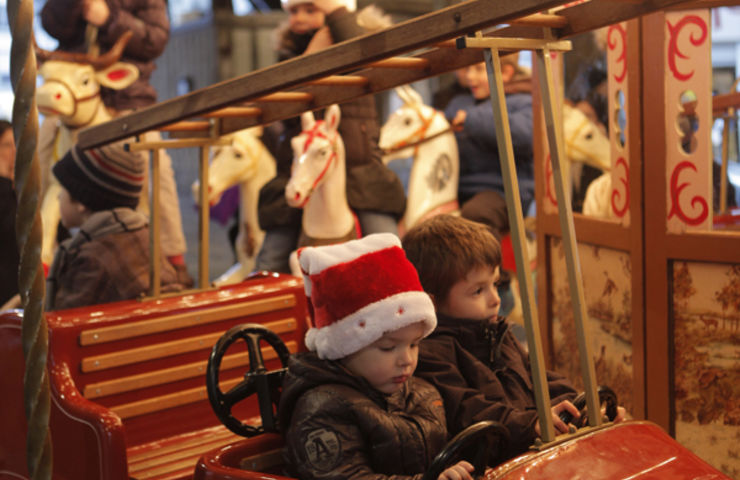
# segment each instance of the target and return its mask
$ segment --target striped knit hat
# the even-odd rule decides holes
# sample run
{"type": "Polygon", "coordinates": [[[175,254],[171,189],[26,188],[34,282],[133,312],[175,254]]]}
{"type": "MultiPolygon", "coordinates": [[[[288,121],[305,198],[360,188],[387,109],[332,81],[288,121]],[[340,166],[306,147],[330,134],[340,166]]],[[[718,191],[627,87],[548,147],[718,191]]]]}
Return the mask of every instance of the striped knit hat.
{"type": "Polygon", "coordinates": [[[385,233],[371,235],[341,244],[319,247],[309,247],[298,250],[299,261],[304,277],[304,287],[309,301],[313,327],[306,333],[306,345],[309,350],[316,351],[320,358],[332,360],[343,358],[375,342],[386,332],[394,331],[417,322],[424,322],[424,336],[430,334],[436,326],[436,316],[431,298],[423,291],[416,270],[403,253],[399,239],[394,234],[385,233]]]}
{"type": "Polygon", "coordinates": [[[55,176],[72,197],[93,211],[107,210],[119,207],[128,207],[134,209],[138,204],[145,174],[146,159],[134,152],[124,151],[122,142],[99,147],[83,151],[77,146],[72,147],[63,158],[54,165],[53,172],[55,176]]]}

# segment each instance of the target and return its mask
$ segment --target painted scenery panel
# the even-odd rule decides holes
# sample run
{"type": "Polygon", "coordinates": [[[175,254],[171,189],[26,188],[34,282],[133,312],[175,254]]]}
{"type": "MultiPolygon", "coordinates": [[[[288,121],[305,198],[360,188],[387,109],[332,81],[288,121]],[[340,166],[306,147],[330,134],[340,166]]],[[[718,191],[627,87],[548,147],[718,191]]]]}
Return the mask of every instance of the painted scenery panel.
{"type": "MultiPolygon", "coordinates": [[[[594,357],[596,374],[598,383],[610,386],[617,394],[619,403],[631,413],[633,404],[632,376],[631,297],[631,262],[628,254],[624,252],[586,244],[578,244],[578,250],[581,261],[592,353],[594,357]]],[[[551,245],[553,316],[552,320],[553,336],[553,368],[572,380],[577,389],[582,390],[583,386],[575,329],[573,311],[568,283],[564,252],[560,239],[554,239],[551,245]]]]}
{"type": "Polygon", "coordinates": [[[733,478],[740,479],[740,265],[710,264],[691,262],[674,262],[673,266],[672,299],[672,317],[674,324],[674,369],[675,427],[676,439],[711,464],[733,478]]]}

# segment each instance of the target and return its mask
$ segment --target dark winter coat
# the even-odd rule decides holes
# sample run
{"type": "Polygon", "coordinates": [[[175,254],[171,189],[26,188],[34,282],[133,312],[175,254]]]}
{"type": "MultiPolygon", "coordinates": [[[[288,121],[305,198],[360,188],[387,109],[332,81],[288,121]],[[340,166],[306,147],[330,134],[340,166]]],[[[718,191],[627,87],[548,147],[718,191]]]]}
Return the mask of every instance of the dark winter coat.
{"type": "MultiPolygon", "coordinates": [[[[420,343],[419,363],[415,374],[430,382],[439,390],[444,401],[449,431],[452,436],[475,422],[486,420],[500,421],[510,430],[511,441],[504,457],[509,458],[525,452],[537,437],[534,428],[537,418],[537,414],[528,356],[509,329],[509,324],[501,317],[494,325],[484,321],[451,318],[437,313],[438,325],[434,332],[420,343]]],[[[567,380],[559,374],[548,372],[547,379],[552,405],[575,398],[576,392],[567,380]]]]}
{"type": "Polygon", "coordinates": [[[0,307],[19,291],[18,282],[19,252],[17,246],[15,223],[16,219],[16,208],[17,202],[12,180],[0,176],[0,307]]]}
{"type": "MultiPolygon", "coordinates": [[[[107,52],[124,33],[130,30],[133,34],[122,55],[121,61],[132,63],[139,68],[140,74],[139,78],[134,84],[122,91],[116,91],[105,88],[101,90],[105,104],[117,110],[125,110],[148,106],[156,101],[156,90],[148,83],[155,66],[154,61],[164,50],[169,38],[169,21],[166,0],[105,0],[111,12],[106,23],[99,28],[97,39],[102,53],[107,52]]],[[[86,22],[82,13],[82,0],[47,0],[41,11],[41,20],[43,28],[53,37],[59,41],[59,50],[68,51],[84,51],[86,22]]]]}
{"type": "MultiPolygon", "coordinates": [[[[381,162],[382,153],[378,145],[380,127],[374,98],[370,95],[340,105],[341,115],[338,130],[345,144],[347,179],[347,199],[352,210],[365,210],[385,213],[401,218],[405,209],[405,192],[399,178],[381,162]]],[[[259,221],[261,228],[267,230],[283,226],[300,224],[301,211],[288,206],[283,194],[289,178],[293,156],[289,140],[301,132],[299,119],[292,119],[285,122],[277,151],[273,151],[277,162],[277,176],[262,187],[259,200],[259,221]]],[[[339,8],[326,17],[326,24],[329,28],[333,41],[337,43],[364,33],[363,27],[358,26],[355,13],[339,8]]],[[[287,33],[279,50],[281,59],[287,59],[291,48],[306,48],[305,36],[298,36],[287,33]]],[[[303,50],[294,53],[300,54],[303,50]]]]}
{"type": "MultiPolygon", "coordinates": [[[[492,106],[489,98],[477,101],[469,91],[452,98],[445,109],[445,116],[452,121],[458,110],[465,110],[466,116],[463,129],[455,133],[459,150],[460,170],[458,194],[462,203],[477,193],[486,190],[494,190],[504,195],[503,177],[499,155],[492,106]]],[[[505,87],[505,97],[512,139],[512,144],[522,204],[525,213],[529,205],[534,199],[533,121],[532,110],[531,79],[525,78],[505,87]]]]}
{"type": "Polygon", "coordinates": [[[370,386],[363,378],[353,375],[338,362],[321,360],[313,353],[303,353],[292,359],[284,382],[279,409],[280,424],[286,438],[285,460],[292,470],[290,474],[304,480],[315,479],[375,479],[420,479],[436,454],[445,445],[447,432],[445,425],[444,409],[438,392],[422,379],[412,377],[400,391],[390,395],[383,394],[370,386]]]}
{"type": "MultiPolygon", "coordinates": [[[[85,221],[76,234],[61,244],[56,253],[47,278],[46,297],[46,310],[56,310],[133,299],[149,290],[149,230],[146,217],[130,208],[115,208],[94,213],[85,221]]],[[[177,283],[177,276],[172,265],[163,258],[161,265],[161,282],[163,292],[176,291],[183,287],[177,283]]]]}

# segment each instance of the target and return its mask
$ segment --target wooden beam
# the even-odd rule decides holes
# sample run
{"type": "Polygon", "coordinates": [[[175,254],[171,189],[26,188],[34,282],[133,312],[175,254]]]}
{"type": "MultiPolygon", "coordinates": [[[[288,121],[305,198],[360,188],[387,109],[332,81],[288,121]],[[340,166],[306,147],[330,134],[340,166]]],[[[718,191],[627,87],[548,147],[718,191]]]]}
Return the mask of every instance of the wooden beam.
{"type": "Polygon", "coordinates": [[[78,142],[82,148],[97,146],[178,121],[241,102],[251,100],[327,76],[353,70],[373,62],[404,54],[435,43],[477,31],[562,4],[565,0],[519,0],[515,2],[502,2],[498,0],[474,0],[448,7],[398,24],[378,32],[361,36],[329,47],[314,53],[297,57],[151,106],[87,129],[80,132],[78,142]]]}
{"type": "MultiPolygon", "coordinates": [[[[448,48],[431,48],[413,56],[426,59],[430,63],[426,68],[360,69],[369,64],[439,44],[446,46],[457,37],[498,25],[561,4],[563,0],[523,0],[516,2],[501,2],[497,0],[473,0],[442,9],[398,24],[387,29],[340,43],[313,54],[301,56],[268,67],[152,106],[81,131],[77,142],[84,148],[101,145],[187,118],[198,116],[231,105],[248,101],[283,90],[308,91],[318,85],[304,86],[345,71],[368,78],[367,88],[349,87],[316,94],[309,108],[314,110],[444,73],[482,61],[482,53],[448,48]]],[[[592,1],[559,10],[558,15],[566,19],[568,24],[555,31],[555,40],[565,38],[682,3],[678,0],[650,0],[634,3],[617,2],[610,0],[590,0],[592,1]]],[[[292,117],[306,110],[306,105],[292,106],[262,104],[263,114],[252,118],[236,118],[222,124],[222,133],[292,117]]],[[[542,38],[542,29],[528,25],[513,25],[487,32],[487,36],[542,38]]]]}

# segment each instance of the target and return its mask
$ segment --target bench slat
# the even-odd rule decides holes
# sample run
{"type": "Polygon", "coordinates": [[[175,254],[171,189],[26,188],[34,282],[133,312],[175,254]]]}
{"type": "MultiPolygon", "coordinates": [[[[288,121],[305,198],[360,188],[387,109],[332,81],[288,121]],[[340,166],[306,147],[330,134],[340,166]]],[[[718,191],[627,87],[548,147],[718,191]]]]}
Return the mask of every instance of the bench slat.
{"type": "MultiPolygon", "coordinates": [[[[156,442],[156,447],[145,449],[137,448],[138,453],[134,453],[130,448],[127,454],[129,470],[136,469],[138,464],[148,459],[205,443],[217,442],[227,438],[236,436],[235,434],[222,425],[219,427],[214,427],[210,433],[202,432],[186,440],[180,440],[176,442],[168,444],[160,445],[160,442],[156,442]]],[[[259,417],[255,417],[255,422],[259,422],[259,417]]]]}
{"type": "Polygon", "coordinates": [[[153,476],[180,469],[181,462],[188,462],[194,468],[198,459],[204,453],[242,438],[232,433],[231,437],[216,439],[210,439],[199,444],[194,445],[141,461],[134,464],[129,464],[129,473],[137,476],[144,471],[144,475],[140,478],[146,478],[146,476],[153,476]]]}
{"type": "MultiPolygon", "coordinates": [[[[83,358],[81,362],[81,368],[84,373],[102,370],[159,358],[206,349],[210,349],[225,332],[216,332],[211,334],[187,338],[175,341],[148,345],[144,347],[118,351],[101,355],[83,358]]],[[[277,334],[287,333],[296,329],[297,321],[293,317],[263,324],[277,334]]]]}
{"type": "MultiPolygon", "coordinates": [[[[205,375],[208,361],[201,361],[179,366],[145,373],[87,385],[83,390],[83,397],[90,399],[97,398],[115,394],[127,392],[147,387],[205,375]]],[[[222,357],[221,369],[225,370],[242,366],[249,366],[248,354],[238,353],[222,357]]],[[[264,347],[261,349],[264,360],[272,360],[278,356],[272,347],[264,347]]],[[[286,345],[291,354],[297,352],[297,343],[289,340],[286,345]]]]}
{"type": "Polygon", "coordinates": [[[87,330],[80,333],[80,345],[84,346],[97,344],[152,334],[170,330],[174,330],[216,322],[239,316],[246,316],[290,308],[296,305],[295,295],[287,294],[264,299],[241,303],[215,308],[206,309],[190,313],[184,313],[147,320],[87,330]]]}

